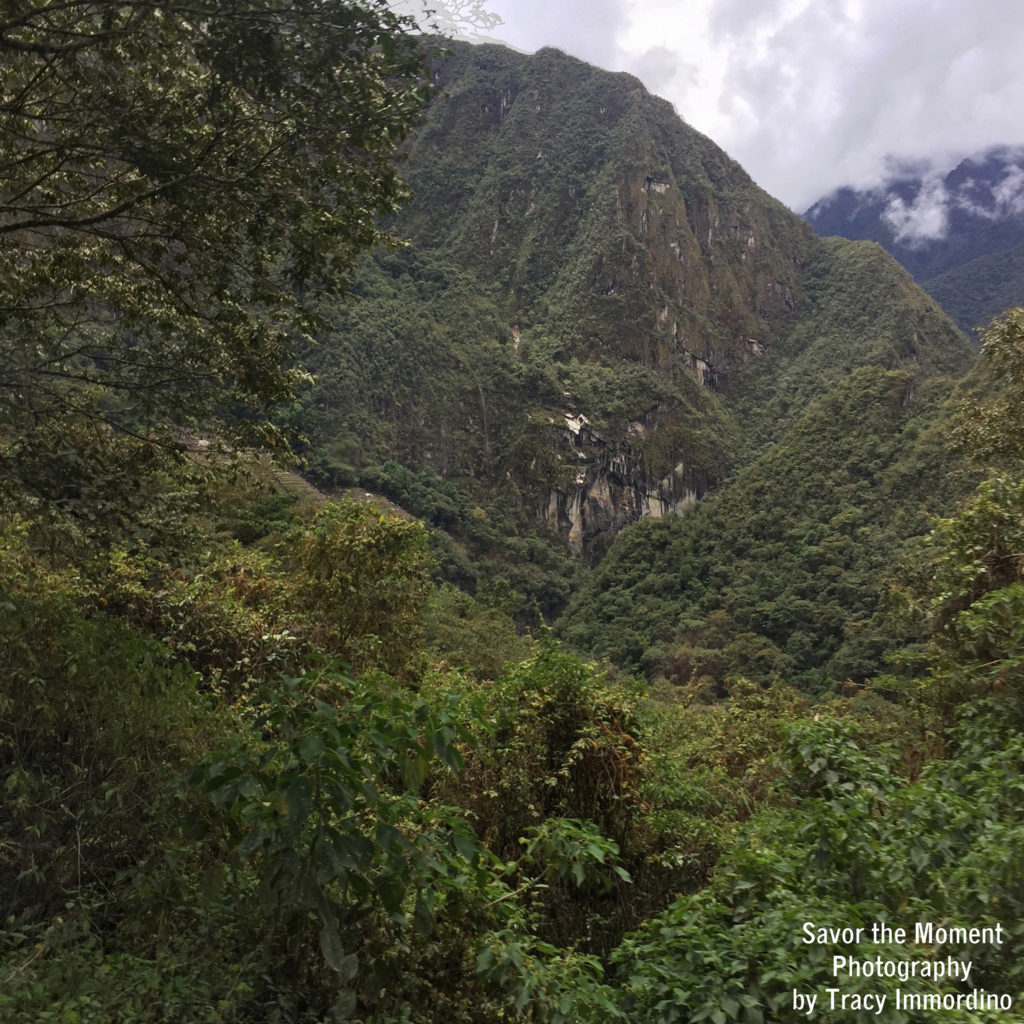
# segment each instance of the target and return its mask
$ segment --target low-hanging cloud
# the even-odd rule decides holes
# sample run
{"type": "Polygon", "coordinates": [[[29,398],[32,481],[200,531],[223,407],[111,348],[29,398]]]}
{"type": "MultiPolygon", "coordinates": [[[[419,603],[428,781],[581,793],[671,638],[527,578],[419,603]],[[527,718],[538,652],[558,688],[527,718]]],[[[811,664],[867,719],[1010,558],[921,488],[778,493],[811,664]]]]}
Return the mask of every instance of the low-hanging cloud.
{"type": "Polygon", "coordinates": [[[892,231],[896,242],[915,248],[925,247],[929,242],[946,238],[954,214],[965,214],[973,218],[995,222],[1015,217],[1024,217],[1024,150],[1001,148],[968,158],[955,169],[926,163],[890,165],[889,177],[883,186],[867,193],[868,197],[886,200],[881,218],[892,231]]]}
{"type": "Polygon", "coordinates": [[[935,175],[923,181],[918,194],[908,203],[898,196],[891,198],[882,214],[882,220],[892,229],[896,242],[913,247],[924,246],[927,242],[944,238],[949,229],[950,197],[940,176],[935,175]]]}
{"type": "Polygon", "coordinates": [[[992,191],[996,215],[1001,217],[1012,216],[1024,216],[1024,167],[1016,165],[1008,168],[1005,177],[994,187],[992,191]]]}

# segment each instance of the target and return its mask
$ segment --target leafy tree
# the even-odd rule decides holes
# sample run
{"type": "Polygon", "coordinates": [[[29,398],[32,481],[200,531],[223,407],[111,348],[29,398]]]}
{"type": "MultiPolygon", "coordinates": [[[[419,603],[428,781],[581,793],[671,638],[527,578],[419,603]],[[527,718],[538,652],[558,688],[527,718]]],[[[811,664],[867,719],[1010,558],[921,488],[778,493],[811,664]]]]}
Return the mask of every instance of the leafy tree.
{"type": "Polygon", "coordinates": [[[407,927],[406,911],[419,935],[429,935],[435,928],[434,910],[453,875],[456,886],[478,852],[468,826],[449,809],[438,810],[415,798],[435,752],[453,769],[461,765],[450,715],[432,716],[425,704],[412,705],[398,696],[383,701],[375,691],[355,693],[338,708],[320,698],[339,698],[351,681],[329,672],[312,687],[292,681],[270,697],[270,707],[256,726],[267,740],[254,753],[241,744],[193,771],[191,778],[224,813],[237,858],[255,863],[260,882],[259,898],[275,938],[276,967],[301,981],[309,956],[307,927],[311,914],[319,924],[319,949],[338,989],[337,1005],[350,1013],[356,1002],[356,988],[348,986],[360,969],[359,948],[372,966],[372,976],[359,979],[370,994],[387,988],[386,955],[395,931],[407,927]],[[375,927],[361,934],[371,920],[375,927]],[[451,844],[452,830],[460,842],[451,844]]]}
{"type": "Polygon", "coordinates": [[[983,337],[981,349],[984,362],[999,380],[1000,388],[997,394],[967,408],[963,414],[959,432],[959,441],[975,458],[1002,465],[1018,463],[1024,452],[1024,427],[1021,422],[1020,410],[1024,401],[1024,308],[1016,307],[993,320],[983,337]]]}
{"type": "Polygon", "coordinates": [[[450,38],[487,39],[487,31],[503,24],[503,18],[488,10],[482,0],[399,0],[393,7],[419,16],[419,20],[430,30],[450,38]]]}
{"type": "Polygon", "coordinates": [[[95,489],[125,487],[108,464],[121,462],[121,445],[177,449],[184,430],[219,430],[263,442],[275,440],[259,411],[291,394],[301,374],[290,365],[294,343],[315,321],[294,293],[341,292],[356,255],[383,238],[376,218],[393,210],[405,192],[389,159],[423,102],[424,60],[410,20],[395,15],[382,0],[325,3],[320,0],[205,0],[152,3],[147,0],[0,3],[0,51],[4,64],[0,104],[0,439],[7,481],[45,503],[94,510],[95,489]]]}
{"type": "MultiPolygon", "coordinates": [[[[749,823],[739,843],[721,859],[708,887],[678,901],[626,940],[613,954],[623,989],[623,1006],[630,1019],[671,1024],[684,1021],[742,1022],[793,1021],[807,1017],[793,1008],[792,990],[820,991],[836,983],[830,970],[833,947],[809,946],[800,940],[803,921],[867,928],[856,955],[868,959],[926,959],[927,948],[871,942],[871,922],[947,921],[955,925],[986,926],[1002,919],[1009,930],[1024,896],[1019,873],[1021,834],[1016,794],[1021,778],[1021,739],[1015,735],[999,750],[961,729],[964,748],[955,760],[934,762],[912,783],[901,777],[890,749],[850,723],[826,717],[790,725],[787,741],[794,806],[763,812],[749,823]]],[[[974,946],[958,955],[974,960],[973,984],[990,991],[1018,992],[1022,973],[1009,941],[1001,947],[974,946]]],[[[845,991],[938,991],[942,984],[919,977],[896,983],[862,978],[842,979],[845,991]]],[[[877,1020],[907,1021],[889,999],[877,1020]]]]}
{"type": "Polygon", "coordinates": [[[312,635],[330,649],[340,650],[359,667],[377,666],[396,673],[408,662],[424,604],[430,589],[429,572],[430,559],[426,531],[420,522],[405,520],[383,513],[375,505],[347,500],[323,507],[310,530],[298,540],[296,594],[299,606],[311,617],[312,635]]]}
{"type": "Polygon", "coordinates": [[[912,575],[896,593],[909,611],[928,626],[931,636],[924,655],[929,667],[927,678],[930,697],[946,713],[981,692],[988,692],[991,703],[999,708],[997,733],[1020,723],[1024,664],[1020,655],[1022,610],[1024,606],[1024,484],[1021,474],[1024,443],[1019,412],[1024,392],[1024,309],[1017,308],[995,319],[983,339],[984,368],[993,374],[995,389],[980,401],[970,394],[965,398],[957,440],[971,458],[997,469],[951,517],[939,520],[928,539],[925,570],[912,575]]]}

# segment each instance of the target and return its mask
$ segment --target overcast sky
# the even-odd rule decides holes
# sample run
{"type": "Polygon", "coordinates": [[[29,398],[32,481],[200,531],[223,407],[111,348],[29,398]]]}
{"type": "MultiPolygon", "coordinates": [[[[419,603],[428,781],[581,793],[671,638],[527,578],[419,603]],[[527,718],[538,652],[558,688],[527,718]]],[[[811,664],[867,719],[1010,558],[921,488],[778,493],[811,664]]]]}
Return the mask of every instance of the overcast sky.
{"type": "MultiPolygon", "coordinates": [[[[882,182],[888,160],[936,159],[949,170],[959,158],[995,144],[1024,145],[1024,0],[483,0],[483,8],[504,20],[488,34],[527,53],[549,44],[603,68],[635,74],[651,91],[671,101],[682,118],[715,141],[744,166],[761,186],[799,212],[839,185],[870,186],[882,182]]],[[[471,5],[474,0],[452,0],[452,7],[471,5]]]]}

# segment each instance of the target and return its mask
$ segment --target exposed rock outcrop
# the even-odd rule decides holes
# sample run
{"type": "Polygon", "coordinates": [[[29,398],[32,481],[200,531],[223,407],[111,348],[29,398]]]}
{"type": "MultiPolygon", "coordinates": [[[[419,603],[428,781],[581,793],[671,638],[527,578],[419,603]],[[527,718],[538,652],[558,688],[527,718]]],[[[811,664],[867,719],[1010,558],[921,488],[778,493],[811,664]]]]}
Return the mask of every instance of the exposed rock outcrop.
{"type": "MultiPolygon", "coordinates": [[[[584,414],[565,412],[565,427],[558,432],[559,445],[567,463],[578,465],[574,477],[558,482],[551,489],[542,516],[563,538],[573,552],[590,560],[598,559],[622,528],[643,517],[658,517],[684,512],[693,505],[705,489],[704,481],[697,481],[682,461],[660,479],[653,477],[648,469],[642,452],[623,442],[610,444],[593,428],[584,414]]],[[[642,437],[645,427],[638,422],[631,433],[642,437]]]]}

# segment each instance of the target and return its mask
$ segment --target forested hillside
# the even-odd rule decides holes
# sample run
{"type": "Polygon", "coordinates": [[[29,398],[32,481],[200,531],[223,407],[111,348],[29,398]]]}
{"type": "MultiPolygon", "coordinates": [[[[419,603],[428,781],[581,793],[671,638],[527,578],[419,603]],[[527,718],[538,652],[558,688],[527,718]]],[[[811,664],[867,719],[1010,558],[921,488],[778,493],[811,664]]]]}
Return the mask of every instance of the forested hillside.
{"type": "Polygon", "coordinates": [[[801,221],[757,188],[741,168],[628,76],[608,74],[550,50],[528,57],[498,48],[455,45],[437,67],[438,93],[409,145],[404,171],[414,194],[392,225],[410,245],[366,262],[352,283],[363,300],[339,314],[308,358],[319,378],[295,415],[308,436],[312,477],[328,485],[363,483],[437,526],[441,572],[449,581],[513,613],[520,625],[552,621],[583,653],[610,656],[620,667],[673,678],[688,674],[667,652],[687,647],[679,629],[715,611],[717,625],[696,647],[735,650],[719,667],[769,681],[781,672],[813,690],[879,672],[897,639],[873,619],[882,569],[959,494],[923,436],[941,411],[939,379],[963,373],[971,359],[968,343],[898,265],[876,246],[815,238],[801,221]],[[708,599],[733,606],[737,560],[748,546],[752,578],[741,604],[750,608],[776,599],[780,585],[803,611],[739,612],[724,623],[719,605],[689,610],[683,594],[705,586],[686,569],[697,550],[676,556],[657,546],[642,556],[637,537],[612,542],[632,521],[661,519],[721,491],[695,515],[640,529],[699,536],[707,572],[732,581],[708,599]],[[778,563],[776,546],[792,533],[834,553],[813,557],[796,577],[778,563]],[[900,374],[895,397],[873,405],[872,375],[848,376],[869,365],[900,374]],[[625,562],[643,590],[664,591],[664,599],[627,597],[608,575],[625,562]],[[608,553],[609,560],[567,606],[582,573],[608,553]],[[800,422],[813,407],[829,426],[827,439],[800,422]],[[759,472],[766,478],[756,498],[742,481],[759,472]],[[759,529],[749,516],[772,521],[759,529]]]}
{"type": "Polygon", "coordinates": [[[715,497],[686,517],[642,523],[627,532],[575,595],[559,628],[579,648],[609,657],[617,663],[683,684],[696,676],[712,686],[739,674],[766,684],[781,678],[811,693],[848,680],[861,683],[884,668],[883,657],[907,637],[895,632],[880,603],[886,579],[902,546],[931,527],[928,511],[950,506],[963,485],[953,473],[956,462],[943,447],[943,427],[934,422],[949,389],[936,385],[908,400],[915,385],[906,374],[867,367],[850,375],[811,407],[798,424],[715,497]]]}
{"type": "Polygon", "coordinates": [[[637,83],[547,51],[530,58],[492,47],[433,49],[384,3],[86,3],[40,3],[0,13],[0,167],[0,456],[0,1020],[21,1024],[435,1024],[869,1021],[1021,1022],[1022,778],[1024,571],[1024,311],[993,323],[974,369],[967,340],[877,245],[820,240],[637,83]]]}

